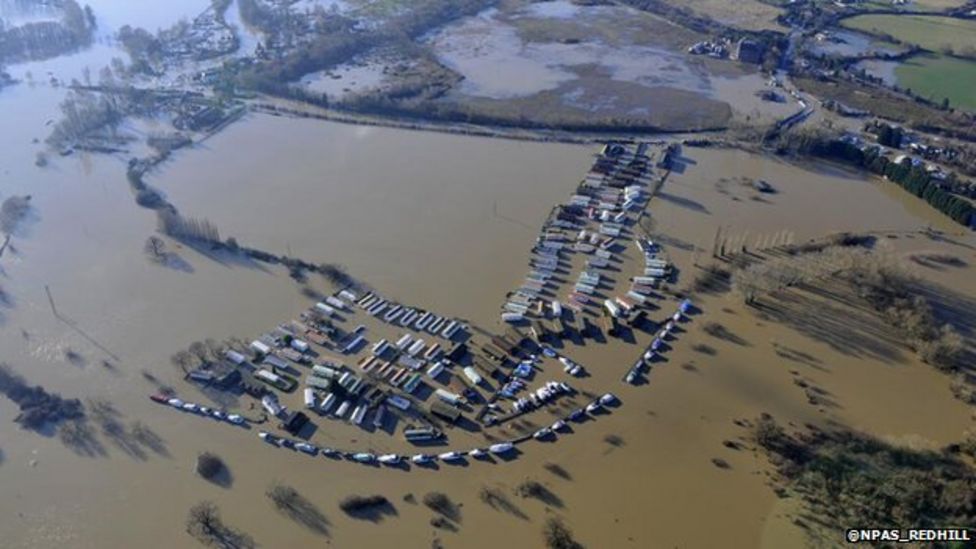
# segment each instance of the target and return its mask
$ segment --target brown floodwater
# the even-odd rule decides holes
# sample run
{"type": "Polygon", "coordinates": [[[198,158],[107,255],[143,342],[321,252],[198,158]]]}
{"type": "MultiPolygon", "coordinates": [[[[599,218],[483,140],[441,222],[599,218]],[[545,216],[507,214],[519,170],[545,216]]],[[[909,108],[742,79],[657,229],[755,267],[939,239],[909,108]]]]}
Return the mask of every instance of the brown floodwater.
{"type": "MultiPolygon", "coordinates": [[[[273,450],[250,432],[162,409],[145,399],[159,381],[194,399],[206,398],[181,381],[167,357],[196,339],[255,336],[296,315],[311,303],[283,270],[230,261],[220,262],[170,242],[184,262],[178,269],[152,265],[142,254],[143,241],[156,230],[152,212],[135,207],[124,177],[124,155],[56,157],[44,170],[34,167],[34,155],[63,94],[51,87],[22,85],[0,91],[5,130],[0,132],[0,197],[30,192],[35,209],[0,260],[1,284],[11,301],[0,308],[0,345],[4,360],[30,381],[72,397],[104,399],[115,407],[124,426],[140,420],[159,435],[165,449],[158,451],[101,435],[104,454],[77,455],[54,438],[20,430],[12,421],[16,406],[0,398],[0,535],[5,547],[194,547],[182,528],[187,508],[204,498],[217,502],[227,523],[245,531],[264,547],[311,545],[428,547],[436,536],[448,547],[538,546],[545,517],[562,515],[586,547],[803,546],[803,539],[767,484],[764,458],[721,446],[746,434],[732,422],[768,412],[785,422],[837,422],[906,444],[933,447],[957,440],[972,423],[972,412],[949,395],[949,381],[891,342],[876,343],[869,354],[809,330],[785,327],[756,317],[731,295],[704,299],[702,317],[692,322],[646,386],[628,387],[619,381],[649,338],[639,334],[636,344],[568,346],[564,352],[585,365],[593,376],[571,384],[596,393],[613,390],[624,405],[550,444],[530,443],[513,463],[405,471],[369,468],[273,450]],[[263,492],[275,480],[294,485],[328,517],[327,539],[275,512],[263,492]],[[463,505],[458,533],[434,530],[429,509],[401,498],[440,490],[463,505]],[[337,507],[338,499],[353,493],[387,495],[397,511],[375,522],[348,518],[337,507]],[[230,489],[207,484],[195,477],[192,460],[204,449],[223,455],[234,475],[230,489]],[[512,495],[512,488],[527,477],[544,481],[558,498],[546,505],[512,495]],[[484,485],[502,488],[525,518],[491,509],[477,495],[484,485]],[[797,374],[829,392],[831,405],[812,406],[793,380],[797,374]],[[721,321],[742,341],[717,341],[700,330],[705,320],[721,321]],[[785,347],[810,360],[784,361],[774,351],[785,347]],[[567,480],[545,470],[545,463],[557,463],[570,474],[567,480]],[[714,357],[690,350],[698,342],[716,348],[714,357]],[[60,317],[53,315],[45,287],[49,287],[60,317]],[[712,457],[728,461],[729,470],[712,465],[712,457]]],[[[150,178],[185,214],[210,218],[226,236],[271,251],[347,266],[349,272],[390,297],[497,329],[498,307],[525,272],[526,256],[551,205],[568,197],[588,167],[596,147],[518,142],[343,125],[254,115],[175,157],[150,178]]],[[[788,230],[796,241],[839,230],[881,230],[899,236],[883,243],[898,254],[951,253],[965,260],[965,267],[915,267],[958,304],[974,300],[974,239],[896,187],[825,165],[802,167],[738,151],[686,149],[687,168],[670,178],[650,209],[662,242],[689,281],[695,248],[708,249],[717,228],[750,241],[788,230]],[[761,200],[737,178],[765,179],[780,191],[761,200]],[[952,233],[937,242],[914,233],[929,225],[952,233]]],[[[366,433],[343,423],[317,419],[316,442],[387,451],[409,451],[399,437],[366,433]]],[[[484,443],[480,435],[450,432],[457,449],[484,443]]],[[[565,379],[557,365],[548,362],[538,380],[565,379]]],[[[553,420],[544,410],[528,418],[540,426],[553,420]]],[[[631,250],[619,277],[636,270],[631,250]]]]}

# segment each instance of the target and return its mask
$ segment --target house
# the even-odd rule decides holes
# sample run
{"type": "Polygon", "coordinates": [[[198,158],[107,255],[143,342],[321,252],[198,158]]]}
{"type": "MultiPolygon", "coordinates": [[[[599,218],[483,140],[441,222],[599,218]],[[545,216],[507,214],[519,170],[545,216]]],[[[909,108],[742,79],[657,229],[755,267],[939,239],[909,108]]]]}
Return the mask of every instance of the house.
{"type": "Polygon", "coordinates": [[[309,421],[309,419],[307,415],[300,411],[293,411],[287,414],[286,414],[281,427],[293,435],[297,435],[309,421]]]}
{"type": "Polygon", "coordinates": [[[255,340],[250,343],[250,348],[259,355],[266,355],[270,353],[272,349],[268,344],[260,340],[255,340]]]}
{"type": "Polygon", "coordinates": [[[762,62],[765,50],[762,44],[751,39],[743,38],[736,43],[735,52],[735,59],[743,63],[760,64],[762,62]]]}

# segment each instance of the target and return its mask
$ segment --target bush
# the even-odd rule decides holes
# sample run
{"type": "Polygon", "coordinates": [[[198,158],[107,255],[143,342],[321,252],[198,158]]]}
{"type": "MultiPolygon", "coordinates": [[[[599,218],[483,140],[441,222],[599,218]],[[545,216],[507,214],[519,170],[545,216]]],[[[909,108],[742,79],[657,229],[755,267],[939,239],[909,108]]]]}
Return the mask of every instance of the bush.
{"type": "Polygon", "coordinates": [[[951,326],[945,325],[939,331],[938,337],[934,340],[922,342],[919,347],[918,352],[923,361],[943,371],[952,371],[958,368],[964,353],[964,343],[962,338],[951,326]]]}
{"type": "Polygon", "coordinates": [[[972,504],[976,475],[972,467],[948,452],[919,450],[893,445],[866,435],[845,430],[825,431],[812,429],[792,435],[782,434],[789,441],[781,447],[800,449],[786,454],[778,449],[767,449],[768,456],[777,469],[782,488],[789,488],[800,496],[798,500],[808,507],[805,512],[822,520],[825,528],[839,528],[849,524],[910,524],[922,528],[931,528],[941,524],[976,524],[976,507],[972,504]]]}
{"type": "Polygon", "coordinates": [[[149,209],[156,209],[161,207],[166,203],[159,193],[153,189],[147,187],[137,191],[135,201],[140,206],[149,209]]]}
{"type": "Polygon", "coordinates": [[[215,454],[209,452],[205,452],[198,455],[196,463],[196,472],[203,478],[209,480],[213,480],[226,470],[226,466],[222,459],[215,454]]]}
{"type": "Polygon", "coordinates": [[[543,532],[546,547],[549,549],[583,549],[584,546],[574,539],[570,530],[560,519],[555,518],[551,518],[546,521],[543,532]]]}
{"type": "Polygon", "coordinates": [[[422,500],[425,505],[432,510],[445,516],[446,517],[456,521],[460,516],[460,512],[458,508],[450,499],[447,495],[439,492],[430,492],[425,495],[422,500]]]}
{"type": "Polygon", "coordinates": [[[390,504],[386,497],[379,495],[364,496],[352,495],[343,499],[339,505],[341,510],[350,514],[365,511],[390,504]]]}
{"type": "Polygon", "coordinates": [[[31,197],[29,194],[24,196],[12,196],[3,201],[2,205],[0,205],[0,231],[8,234],[12,233],[20,222],[26,215],[29,209],[31,197]]]}

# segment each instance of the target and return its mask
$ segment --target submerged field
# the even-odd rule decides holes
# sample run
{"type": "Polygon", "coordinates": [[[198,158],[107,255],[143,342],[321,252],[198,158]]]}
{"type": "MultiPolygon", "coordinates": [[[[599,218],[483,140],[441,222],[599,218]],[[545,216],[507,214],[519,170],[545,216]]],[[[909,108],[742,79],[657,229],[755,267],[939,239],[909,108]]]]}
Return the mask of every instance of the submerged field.
{"type": "MultiPolygon", "coordinates": [[[[751,446],[748,424],[767,412],[785,426],[845,426],[911,448],[936,449],[959,441],[974,424],[973,409],[952,396],[950,377],[921,362],[896,331],[852,296],[796,288],[753,308],[729,287],[697,292],[694,284],[721,230],[730,244],[772,257],[768,242],[785,239],[798,243],[838,231],[870,233],[876,253],[905,262],[972,348],[976,328],[976,238],[900,188],[830,164],[797,164],[736,150],[685,148],[649,211],[647,229],[679,272],[650,313],[657,320],[690,290],[700,312],[679,327],[643,385],[627,385],[621,378],[653,336],[638,330],[634,341],[563,341],[560,350],[587,367],[588,377],[570,379],[553,359],[544,361],[532,381],[567,380],[584,394],[526,416],[530,426],[541,427],[593,395],[612,390],[623,404],[545,442],[528,441],[512,459],[430,467],[368,467],[273,447],[258,440],[257,429],[277,429],[271,422],[244,429],[154,404],[146,396],[170,388],[185,398],[259,418],[260,405],[247,395],[218,395],[186,381],[169,357],[196,341],[255,337],[298,315],[333,286],[317,275],[296,282],[285,268],[164,238],[174,261],[158,265],[146,254],[147,237],[158,234],[155,212],[136,206],[124,170],[132,152],[98,155],[78,151],[34,165],[64,91],[41,81],[0,90],[5,125],[0,134],[0,197],[31,195],[31,209],[0,258],[0,359],[29,383],[87,403],[90,430],[68,438],[51,429],[29,432],[11,421],[19,412],[6,386],[0,401],[0,499],[3,548],[198,547],[186,529],[187,510],[204,500],[216,503],[225,523],[263,547],[541,547],[545,521],[558,516],[585,547],[819,547],[795,519],[803,515],[801,498],[778,498],[769,479],[774,467],[751,446]],[[221,456],[230,472],[218,482],[203,481],[193,469],[201,451],[221,456]],[[388,502],[373,513],[347,514],[338,503],[348,496],[377,494],[388,502]],[[290,506],[276,506],[266,494],[278,483],[294,487],[302,497],[290,506]],[[451,504],[434,509],[423,500],[438,493],[451,504]],[[768,181],[775,193],[756,192],[756,180],[768,181]]],[[[527,272],[529,252],[552,205],[569,199],[600,146],[511,141],[252,114],[162,163],[146,180],[188,216],[210,220],[224,237],[278,254],[340,265],[359,281],[396,300],[465,319],[478,329],[502,332],[498,308],[527,272]]],[[[757,76],[731,64],[698,62],[675,49],[689,36],[656,20],[572,4],[549,2],[468,20],[428,37],[466,78],[451,100],[523,103],[527,116],[547,107],[580,113],[648,108],[647,115],[703,123],[730,102],[749,106],[757,76]],[[632,53],[636,60],[608,56],[608,43],[632,53]],[[501,51],[484,39],[503,26],[501,51]]],[[[381,452],[439,452],[409,445],[399,433],[378,432],[312,413],[314,443],[381,452]]],[[[619,289],[639,266],[633,242],[623,238],[620,262],[607,272],[619,289]]],[[[485,446],[485,431],[468,426],[448,429],[451,450],[485,446]]],[[[337,70],[345,80],[372,84],[375,74],[353,64],[337,70]]],[[[29,66],[35,74],[74,78],[54,64],[29,66]]],[[[394,12],[405,1],[349,2],[394,12]]],[[[300,392],[281,396],[292,409],[302,407],[300,392]]],[[[830,531],[823,539],[838,544],[843,532],[830,531]]],[[[505,427],[490,434],[507,437],[520,432],[505,427]]],[[[380,322],[366,319],[371,336],[380,322]]]]}
{"type": "MultiPolygon", "coordinates": [[[[293,317],[312,302],[282,269],[235,262],[170,242],[185,263],[177,269],[153,265],[143,257],[143,242],[154,230],[153,215],[132,205],[121,162],[107,157],[69,157],[43,171],[16,159],[3,195],[26,192],[32,176],[38,217],[14,241],[18,253],[2,257],[10,306],[3,308],[5,359],[29,380],[69,396],[111,403],[116,413],[96,425],[102,453],[74,453],[56,437],[43,437],[0,421],[2,501],[19,509],[19,521],[0,521],[0,532],[9,547],[126,547],[152,537],[191,547],[183,526],[187,508],[203,499],[215,501],[228,525],[244,530],[263,546],[399,544],[403,546],[494,547],[501,531],[514,546],[537,546],[546,517],[560,516],[585,546],[785,546],[803,538],[762,476],[770,469],[764,460],[740,447],[748,433],[735,422],[769,412],[785,423],[836,422],[919,447],[936,447],[957,440],[971,422],[968,409],[950,396],[947,377],[924,365],[875,322],[842,302],[800,309],[786,321],[758,317],[733,293],[695,298],[704,312],[683,328],[664,361],[653,368],[647,385],[628,387],[619,378],[639,353],[638,345],[566,343],[564,351],[589,369],[591,377],[571,382],[590,392],[614,391],[624,405],[550,443],[530,443],[514,462],[406,470],[365,467],[273,449],[250,432],[158,407],[145,397],[165,384],[191,399],[210,398],[182,380],[167,358],[194,339],[254,336],[293,317]],[[276,510],[264,494],[275,481],[295,486],[324,518],[314,529],[276,510]],[[226,488],[195,478],[192,461],[204,449],[224,457],[234,476],[226,488]],[[384,494],[393,508],[369,519],[349,517],[337,505],[350,494],[384,494]],[[461,507],[453,531],[431,527],[432,511],[418,501],[436,490],[461,507]],[[159,436],[155,449],[143,447],[126,435],[137,421],[159,436]],[[514,489],[527,479],[545,485],[544,499],[520,497],[514,489]],[[796,383],[797,376],[829,393],[815,405],[796,383]],[[890,407],[891,400],[926,402],[923,414],[913,407],[890,407]],[[49,286],[63,319],[53,316],[43,287],[49,286]],[[485,491],[509,503],[486,504],[485,491]],[[724,331],[705,330],[709,322],[724,325],[724,331]],[[855,332],[841,320],[858,319],[855,332]]],[[[501,141],[253,116],[168,163],[151,181],[189,215],[206,217],[240,242],[315,260],[341,263],[355,276],[390,296],[498,330],[497,307],[526,271],[526,258],[549,206],[570,196],[597,148],[501,141]]],[[[680,285],[688,285],[719,227],[752,242],[788,229],[798,242],[836,230],[891,231],[894,252],[958,254],[965,266],[919,269],[960,304],[973,300],[971,234],[936,241],[916,234],[923,226],[943,227],[943,220],[902,191],[833,168],[796,166],[742,152],[686,149],[683,163],[650,206],[656,238],[680,268],[680,285]],[[767,179],[779,192],[760,197],[744,180],[767,179]]],[[[317,442],[382,451],[409,451],[402,438],[315,416],[317,442]]],[[[484,444],[481,433],[452,429],[452,446],[484,444]]],[[[28,141],[4,141],[9,158],[27,157],[28,141]]],[[[16,122],[26,128],[42,128],[45,118],[22,112],[16,122]]],[[[559,365],[546,363],[537,379],[563,379],[559,365]]],[[[555,417],[542,410],[527,418],[538,426],[555,417]]],[[[244,397],[230,408],[255,415],[244,397]]],[[[5,418],[15,411],[9,400],[0,399],[5,418]]],[[[634,267],[625,262],[620,279],[634,267]]]]}
{"type": "Polygon", "coordinates": [[[550,123],[647,125],[669,130],[724,127],[737,112],[756,116],[782,116],[789,112],[790,106],[763,102],[753,95],[763,87],[764,80],[752,69],[729,62],[718,62],[685,54],[685,48],[704,37],[649,14],[614,5],[587,6],[561,0],[543,3],[514,3],[502,9],[492,9],[445,27],[427,36],[425,41],[441,62],[464,78],[441,102],[460,106],[469,112],[550,123]]]}

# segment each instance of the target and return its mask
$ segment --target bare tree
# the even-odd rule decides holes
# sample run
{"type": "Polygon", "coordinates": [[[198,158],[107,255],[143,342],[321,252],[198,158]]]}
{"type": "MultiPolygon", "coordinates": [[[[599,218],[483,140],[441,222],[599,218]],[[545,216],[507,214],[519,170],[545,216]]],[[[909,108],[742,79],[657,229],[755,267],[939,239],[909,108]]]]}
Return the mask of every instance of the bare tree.
{"type": "Polygon", "coordinates": [[[189,368],[193,365],[193,357],[187,350],[180,350],[171,357],[171,362],[176,366],[181,369],[184,374],[186,373],[189,368]]]}
{"type": "Polygon", "coordinates": [[[209,363],[209,350],[203,342],[197,341],[190,344],[189,349],[189,353],[193,355],[198,358],[201,363],[209,363]]]}
{"type": "Polygon", "coordinates": [[[228,527],[223,523],[216,505],[209,501],[203,501],[190,508],[186,523],[187,532],[192,536],[205,545],[230,549],[247,549],[255,547],[253,539],[249,536],[228,527]]]}
{"type": "Polygon", "coordinates": [[[160,238],[156,236],[150,236],[146,241],[144,247],[144,252],[151,261],[158,263],[165,263],[169,255],[166,249],[165,242],[160,238]]]}

